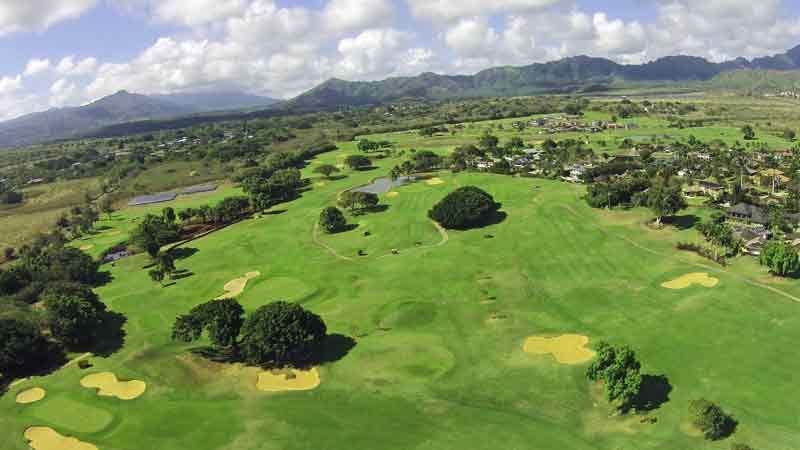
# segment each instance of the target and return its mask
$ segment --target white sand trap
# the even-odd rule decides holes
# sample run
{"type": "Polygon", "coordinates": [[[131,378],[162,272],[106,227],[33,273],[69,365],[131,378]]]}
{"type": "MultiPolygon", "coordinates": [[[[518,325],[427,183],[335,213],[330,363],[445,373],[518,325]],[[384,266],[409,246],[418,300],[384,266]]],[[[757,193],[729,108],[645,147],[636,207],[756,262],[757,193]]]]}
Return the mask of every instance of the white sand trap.
{"type": "Polygon", "coordinates": [[[388,198],[395,198],[399,196],[399,192],[393,191],[389,191],[391,192],[388,192],[384,195],[388,198]]]}
{"type": "Polygon", "coordinates": [[[594,357],[595,353],[586,347],[589,341],[588,337],[582,335],[568,334],[555,337],[533,336],[526,338],[522,349],[527,353],[540,355],[545,354],[552,354],[556,361],[562,364],[580,364],[589,361],[594,357]]]}
{"type": "Polygon", "coordinates": [[[257,271],[247,272],[244,277],[234,279],[225,284],[223,288],[227,292],[217,298],[217,300],[229,298],[233,298],[241,294],[244,290],[249,280],[253,279],[261,275],[261,273],[257,271]]]}
{"type": "Polygon", "coordinates": [[[36,387],[21,392],[17,394],[16,399],[16,403],[21,404],[28,404],[32,403],[37,402],[45,398],[46,392],[44,389],[36,387]]]}
{"type": "Polygon", "coordinates": [[[29,442],[30,447],[35,450],[99,450],[95,445],[83,442],[73,437],[63,436],[51,428],[45,427],[31,427],[25,430],[24,435],[29,442]]]}
{"type": "Polygon", "coordinates": [[[90,250],[94,248],[94,245],[90,244],[85,244],[87,245],[83,245],[80,247],[78,248],[82,251],[85,251],[90,250]]]}
{"type": "Polygon", "coordinates": [[[86,388],[93,388],[98,389],[98,395],[103,396],[115,397],[122,400],[132,400],[137,398],[143,394],[146,390],[146,382],[138,380],[124,381],[119,381],[114,373],[110,372],[103,372],[94,374],[88,375],[81,380],[81,385],[86,388]]]}
{"type": "Polygon", "coordinates": [[[718,284],[719,280],[716,278],[712,277],[707,273],[690,273],[668,282],[663,283],[661,286],[668,289],[684,289],[696,284],[700,285],[707,288],[713,288],[718,284]]]}
{"type": "Polygon", "coordinates": [[[264,371],[259,374],[256,386],[259,390],[267,392],[300,391],[311,390],[319,386],[320,382],[319,371],[315,368],[308,370],[301,370],[291,369],[279,371],[264,371]]]}
{"type": "Polygon", "coordinates": [[[428,179],[424,182],[430,186],[434,186],[441,185],[445,183],[442,179],[438,177],[428,179]]]}

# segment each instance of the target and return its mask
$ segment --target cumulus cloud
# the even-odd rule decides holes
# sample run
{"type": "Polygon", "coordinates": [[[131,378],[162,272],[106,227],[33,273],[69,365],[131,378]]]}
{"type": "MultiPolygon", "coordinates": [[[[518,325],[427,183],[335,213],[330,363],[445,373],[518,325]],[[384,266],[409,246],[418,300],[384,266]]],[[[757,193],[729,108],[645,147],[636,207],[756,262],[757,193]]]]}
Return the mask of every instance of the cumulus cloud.
{"type": "Polygon", "coordinates": [[[92,74],[96,70],[98,63],[97,59],[92,56],[76,62],[73,56],[68,56],[63,58],[56,66],[55,69],[58,74],[66,76],[79,76],[92,74]]]}
{"type": "Polygon", "coordinates": [[[339,31],[356,30],[366,28],[375,28],[386,24],[391,20],[394,11],[390,0],[331,0],[325,7],[322,13],[322,20],[325,27],[330,30],[339,31]]]}
{"type": "Polygon", "coordinates": [[[452,21],[462,18],[481,15],[485,16],[500,13],[511,13],[537,11],[564,1],[562,0],[435,0],[408,0],[409,7],[414,15],[436,21],[452,21]]]}
{"type": "Polygon", "coordinates": [[[158,20],[166,22],[189,26],[201,25],[238,15],[245,11],[247,4],[245,0],[152,0],[155,16],[158,20]]]}
{"type": "Polygon", "coordinates": [[[49,59],[31,59],[27,64],[23,75],[30,76],[34,76],[50,70],[50,63],[49,59]]]}
{"type": "Polygon", "coordinates": [[[0,35],[24,31],[39,30],[44,30],[57,23],[78,17],[96,4],[98,0],[1,0],[0,5],[0,35]]]}

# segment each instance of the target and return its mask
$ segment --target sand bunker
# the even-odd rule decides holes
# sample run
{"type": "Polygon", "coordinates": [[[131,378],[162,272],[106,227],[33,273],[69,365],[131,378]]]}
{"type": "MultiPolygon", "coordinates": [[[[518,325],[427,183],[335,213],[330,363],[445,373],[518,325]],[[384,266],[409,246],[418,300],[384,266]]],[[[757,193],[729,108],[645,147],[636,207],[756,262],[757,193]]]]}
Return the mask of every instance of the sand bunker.
{"type": "Polygon", "coordinates": [[[719,282],[718,278],[710,277],[708,273],[691,273],[668,282],[663,283],[661,286],[668,289],[684,289],[696,284],[709,288],[715,287],[719,282]]]}
{"type": "Polygon", "coordinates": [[[139,380],[123,381],[119,381],[114,373],[108,372],[103,372],[89,375],[83,378],[80,383],[84,388],[94,388],[98,389],[98,395],[115,397],[122,400],[132,400],[142,395],[146,389],[146,383],[139,380]]]}
{"type": "Polygon", "coordinates": [[[16,397],[16,403],[21,404],[28,404],[40,401],[46,396],[46,390],[37,387],[20,392],[16,397]]]}
{"type": "Polygon", "coordinates": [[[444,184],[445,182],[441,179],[437,177],[432,178],[428,179],[424,182],[430,186],[435,186],[444,184]]]}
{"type": "Polygon", "coordinates": [[[30,447],[36,450],[98,450],[98,447],[92,444],[86,443],[72,437],[63,436],[51,428],[45,427],[31,427],[25,430],[24,436],[29,442],[30,447]]]}
{"type": "Polygon", "coordinates": [[[87,244],[80,247],[79,246],[79,250],[84,251],[91,250],[95,246],[91,244],[87,244]]]}
{"type": "Polygon", "coordinates": [[[261,273],[257,271],[247,272],[244,277],[234,279],[230,281],[224,285],[224,289],[226,293],[216,298],[218,299],[216,300],[228,298],[233,298],[241,294],[244,290],[248,282],[248,281],[261,275],[261,273]]]}
{"type": "Polygon", "coordinates": [[[588,337],[581,335],[568,334],[556,337],[531,336],[526,339],[523,346],[523,350],[527,353],[535,354],[539,355],[544,354],[552,354],[556,361],[562,364],[580,364],[589,361],[594,357],[595,353],[586,347],[589,341],[588,337]]]}
{"type": "Polygon", "coordinates": [[[320,382],[319,371],[315,368],[308,370],[300,370],[292,369],[277,371],[264,371],[259,374],[256,386],[259,390],[267,392],[298,391],[307,390],[311,390],[319,386],[320,382]]]}
{"type": "Polygon", "coordinates": [[[399,192],[393,191],[391,191],[387,193],[384,195],[388,198],[395,198],[399,196],[399,192]]]}

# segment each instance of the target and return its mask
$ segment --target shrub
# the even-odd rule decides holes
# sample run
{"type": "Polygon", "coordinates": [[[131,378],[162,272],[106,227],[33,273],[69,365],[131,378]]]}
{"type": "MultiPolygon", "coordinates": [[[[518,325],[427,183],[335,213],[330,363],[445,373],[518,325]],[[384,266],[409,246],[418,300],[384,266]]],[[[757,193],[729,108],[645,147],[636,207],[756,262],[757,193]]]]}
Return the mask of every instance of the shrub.
{"type": "Polygon", "coordinates": [[[492,218],[499,209],[500,205],[496,203],[491,195],[476,187],[469,186],[460,188],[449,194],[429,211],[428,216],[444,227],[450,229],[465,229],[479,226],[492,218]]]}
{"type": "Polygon", "coordinates": [[[262,366],[268,364],[279,366],[289,365],[294,366],[303,364],[311,360],[326,336],[327,327],[320,317],[296,304],[280,301],[262,307],[253,312],[247,319],[243,328],[242,351],[244,358],[248,363],[262,366]]]}
{"type": "Polygon", "coordinates": [[[770,241],[762,250],[759,261],[763,265],[767,266],[773,274],[783,277],[794,273],[800,270],[800,257],[798,253],[790,243],[783,241],[770,241]]]}
{"type": "Polygon", "coordinates": [[[719,440],[732,434],[735,429],[736,423],[731,416],[727,415],[719,406],[705,399],[699,399],[691,402],[689,408],[692,422],[699,430],[703,432],[705,438],[709,440],[719,440]]]}

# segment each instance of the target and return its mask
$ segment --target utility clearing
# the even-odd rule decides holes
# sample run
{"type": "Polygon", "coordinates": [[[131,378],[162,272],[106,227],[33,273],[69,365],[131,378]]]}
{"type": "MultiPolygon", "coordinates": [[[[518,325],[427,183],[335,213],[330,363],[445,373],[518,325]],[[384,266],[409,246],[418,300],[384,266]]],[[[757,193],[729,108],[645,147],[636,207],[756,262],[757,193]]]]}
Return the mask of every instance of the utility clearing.
{"type": "Polygon", "coordinates": [[[708,288],[713,288],[720,282],[717,278],[712,277],[707,273],[690,273],[673,280],[663,283],[661,286],[668,289],[672,289],[676,290],[688,288],[696,284],[708,288]]]}
{"type": "Polygon", "coordinates": [[[21,404],[28,404],[37,402],[45,398],[46,392],[43,388],[36,387],[21,392],[17,394],[16,399],[16,403],[21,404]]]}
{"type": "Polygon", "coordinates": [[[25,431],[24,436],[29,442],[30,447],[35,450],[99,450],[96,446],[79,440],[73,437],[63,436],[51,428],[38,426],[29,428],[25,431]]]}
{"type": "Polygon", "coordinates": [[[321,382],[319,372],[315,367],[309,370],[290,369],[271,371],[264,371],[259,374],[256,386],[258,390],[266,392],[298,391],[311,390],[319,386],[321,382]]]}
{"type": "Polygon", "coordinates": [[[81,385],[86,388],[93,388],[98,389],[98,395],[105,396],[115,397],[122,400],[132,400],[141,396],[146,390],[146,382],[138,380],[124,381],[119,381],[114,373],[110,372],[104,372],[88,375],[81,380],[81,385]]]}
{"type": "Polygon", "coordinates": [[[556,337],[532,336],[526,339],[523,346],[523,350],[527,353],[539,355],[548,354],[552,354],[558,363],[571,365],[584,363],[590,360],[594,357],[595,353],[586,347],[589,341],[588,337],[582,335],[570,334],[567,334],[556,337]]]}
{"type": "Polygon", "coordinates": [[[250,280],[256,278],[262,274],[258,271],[252,271],[247,273],[246,273],[244,277],[234,279],[225,284],[223,288],[226,292],[226,293],[218,297],[217,296],[217,300],[228,298],[233,298],[241,294],[244,290],[247,284],[250,280]]]}

